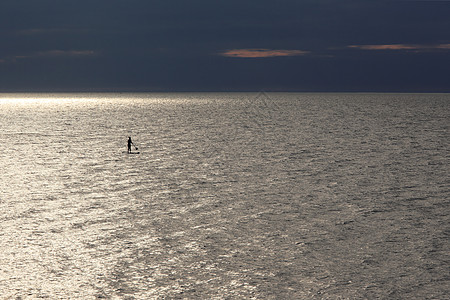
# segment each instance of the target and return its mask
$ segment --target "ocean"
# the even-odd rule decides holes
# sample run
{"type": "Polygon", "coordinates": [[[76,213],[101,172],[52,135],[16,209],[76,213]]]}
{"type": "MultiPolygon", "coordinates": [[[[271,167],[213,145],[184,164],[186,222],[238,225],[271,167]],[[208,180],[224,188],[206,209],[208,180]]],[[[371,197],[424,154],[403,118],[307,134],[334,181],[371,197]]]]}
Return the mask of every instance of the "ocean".
{"type": "Polygon", "coordinates": [[[450,295],[450,133],[450,94],[310,93],[230,93],[0,94],[0,299],[448,299],[450,295]],[[127,138],[132,137],[136,154],[127,154],[127,138]]]}

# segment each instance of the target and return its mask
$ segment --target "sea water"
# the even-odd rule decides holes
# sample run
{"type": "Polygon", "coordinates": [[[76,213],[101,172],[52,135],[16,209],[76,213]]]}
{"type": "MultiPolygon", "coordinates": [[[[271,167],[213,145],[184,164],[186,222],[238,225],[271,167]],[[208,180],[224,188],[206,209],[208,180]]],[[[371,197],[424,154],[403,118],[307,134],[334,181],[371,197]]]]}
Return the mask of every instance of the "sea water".
{"type": "Polygon", "coordinates": [[[0,94],[0,299],[197,299],[448,299],[450,292],[450,174],[450,94],[324,94],[280,93],[170,93],[166,94],[0,94]],[[128,136],[141,154],[126,154],[128,136]]]}

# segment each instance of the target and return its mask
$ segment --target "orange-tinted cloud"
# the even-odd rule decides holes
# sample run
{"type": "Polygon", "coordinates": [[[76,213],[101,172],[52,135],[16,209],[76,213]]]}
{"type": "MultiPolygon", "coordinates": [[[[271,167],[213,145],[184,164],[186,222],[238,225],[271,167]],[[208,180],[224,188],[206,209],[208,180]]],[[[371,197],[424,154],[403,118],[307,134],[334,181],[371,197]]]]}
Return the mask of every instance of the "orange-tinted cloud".
{"type": "Polygon", "coordinates": [[[367,50],[405,50],[420,51],[443,50],[450,50],[450,44],[425,45],[409,44],[383,44],[379,45],[354,45],[346,46],[349,48],[367,50]]]}
{"type": "Polygon", "coordinates": [[[276,57],[297,56],[304,55],[309,53],[308,51],[296,50],[280,50],[260,49],[235,49],[229,50],[221,53],[222,56],[240,58],[259,58],[276,57]]]}

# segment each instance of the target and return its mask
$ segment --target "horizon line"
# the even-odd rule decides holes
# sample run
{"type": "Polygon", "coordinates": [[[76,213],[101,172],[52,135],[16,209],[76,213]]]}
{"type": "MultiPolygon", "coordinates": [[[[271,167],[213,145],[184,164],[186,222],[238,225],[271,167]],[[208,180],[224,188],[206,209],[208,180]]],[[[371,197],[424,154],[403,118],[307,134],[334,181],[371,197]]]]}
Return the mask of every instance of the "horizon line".
{"type": "Polygon", "coordinates": [[[376,93],[409,94],[449,94],[450,91],[431,91],[422,90],[424,91],[392,90],[288,90],[290,89],[282,90],[275,89],[271,90],[262,89],[258,90],[254,89],[244,90],[172,90],[174,91],[166,90],[97,90],[92,90],[30,90],[26,91],[22,90],[13,90],[9,91],[5,90],[0,90],[0,94],[78,94],[86,94],[90,93],[105,94],[111,93],[115,94],[136,93],[188,93],[262,93],[334,93],[376,93]]]}

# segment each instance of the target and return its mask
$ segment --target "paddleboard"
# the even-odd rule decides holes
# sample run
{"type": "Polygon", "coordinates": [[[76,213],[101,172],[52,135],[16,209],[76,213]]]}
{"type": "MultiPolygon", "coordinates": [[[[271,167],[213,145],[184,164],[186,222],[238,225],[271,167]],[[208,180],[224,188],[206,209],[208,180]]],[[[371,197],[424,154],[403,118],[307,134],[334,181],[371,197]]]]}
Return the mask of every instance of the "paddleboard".
{"type": "Polygon", "coordinates": [[[122,153],[131,154],[140,154],[140,152],[129,152],[125,151],[122,153]]]}

